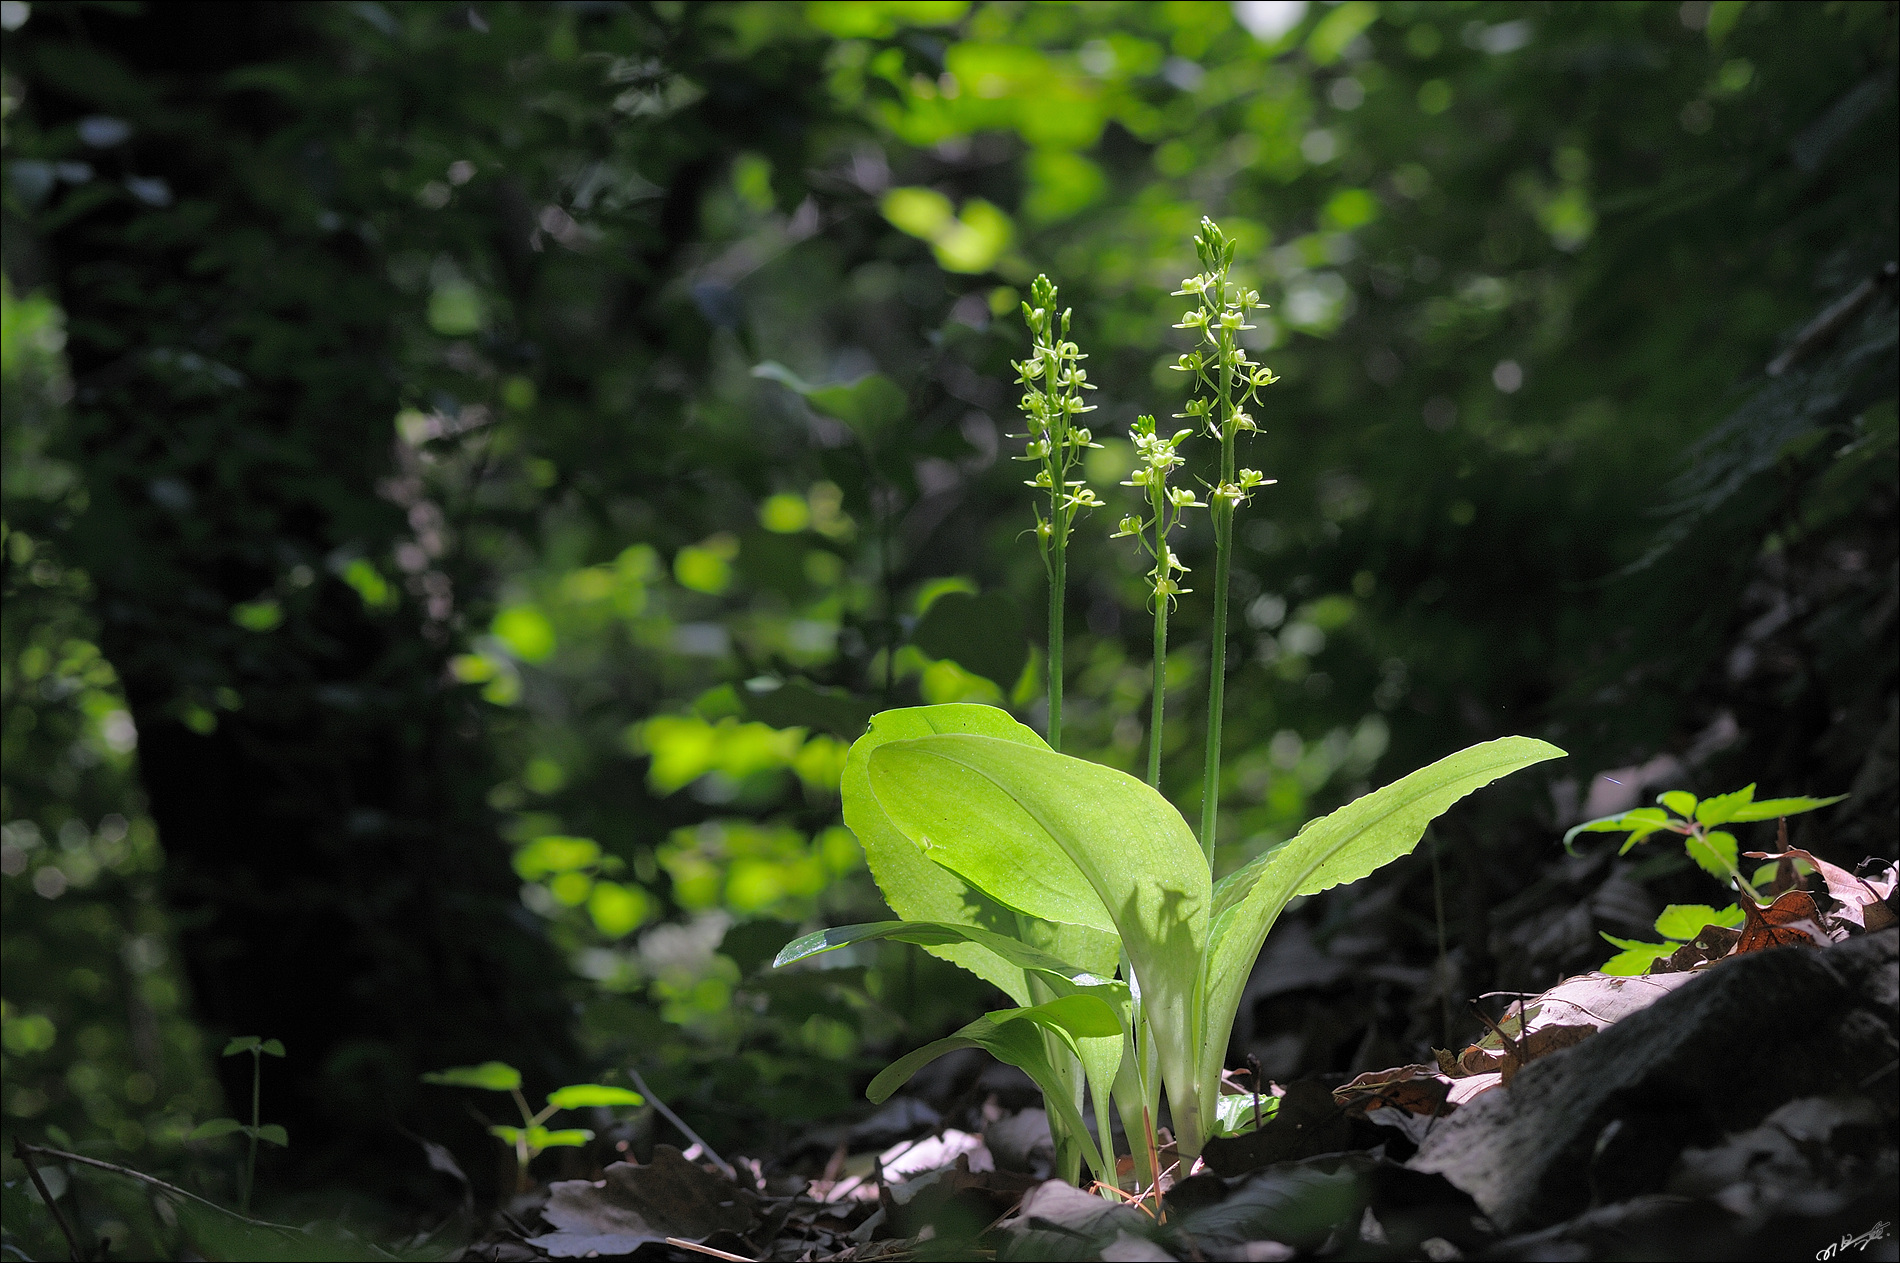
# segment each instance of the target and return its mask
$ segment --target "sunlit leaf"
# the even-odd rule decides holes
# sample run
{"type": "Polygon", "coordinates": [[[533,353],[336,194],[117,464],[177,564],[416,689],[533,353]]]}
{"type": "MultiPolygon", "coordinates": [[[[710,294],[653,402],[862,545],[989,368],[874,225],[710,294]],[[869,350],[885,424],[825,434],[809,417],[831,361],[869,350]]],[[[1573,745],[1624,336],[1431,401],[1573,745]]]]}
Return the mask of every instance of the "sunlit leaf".
{"type": "Polygon", "coordinates": [[[1752,800],[1756,786],[1751,784],[1738,791],[1703,800],[1696,805],[1693,818],[1699,823],[1709,825],[1726,823],[1733,819],[1736,812],[1745,808],[1752,800]]]}
{"type": "Polygon", "coordinates": [[[1693,939],[1706,926],[1711,924],[1736,929],[1743,924],[1744,916],[1738,905],[1732,904],[1719,911],[1706,905],[1668,905],[1654,923],[1657,931],[1669,938],[1687,941],[1693,939]]]}
{"type": "Polygon", "coordinates": [[[1558,747],[1536,739],[1513,736],[1475,745],[1431,764],[1306,825],[1292,840],[1222,880],[1215,892],[1215,914],[1209,939],[1200,1079],[1209,1095],[1203,1106],[1209,1109],[1244,986],[1271,926],[1289,900],[1361,878],[1414,848],[1429,823],[1469,793],[1519,769],[1565,755],[1558,747]]]}
{"type": "Polygon", "coordinates": [[[1141,991],[1178,1127],[1186,1134],[1200,1135],[1193,1113],[1201,1097],[1192,1083],[1201,954],[1206,941],[1210,886],[1204,853],[1177,811],[1152,788],[1128,774],[1078,759],[981,736],[956,734],[886,744],[871,757],[870,783],[890,821],[929,857],[999,901],[1032,916],[1117,934],[1141,991]]]}
{"type": "Polygon", "coordinates": [[[1657,801],[1677,815],[1686,818],[1693,818],[1699,800],[1694,794],[1680,790],[1671,790],[1658,795],[1657,801]]]}
{"type": "Polygon", "coordinates": [[[563,1087],[550,1094],[547,1099],[548,1104],[560,1109],[572,1109],[592,1107],[638,1106],[645,1104],[645,1098],[633,1090],[616,1086],[595,1084],[580,1084],[563,1087]]]}
{"type": "Polygon", "coordinates": [[[479,1065],[449,1068],[444,1070],[426,1073],[421,1076],[423,1082],[445,1086],[467,1087],[495,1091],[512,1091],[521,1087],[522,1079],[520,1072],[510,1065],[497,1061],[490,1061],[479,1065]]]}
{"type": "MultiPolygon", "coordinates": [[[[1036,930],[1044,937],[1030,944],[1099,974],[1112,974],[1120,950],[1114,936],[1090,929],[1025,928],[1016,914],[934,862],[893,824],[870,789],[869,764],[873,752],[886,743],[949,732],[978,733],[1029,748],[1047,750],[1042,740],[999,708],[954,704],[884,711],[873,718],[868,732],[849,749],[842,785],[845,821],[862,845],[869,868],[892,909],[904,920],[972,925],[1006,937],[1025,938],[1025,930],[1036,930]]],[[[1026,1006],[1032,999],[1024,970],[976,943],[934,945],[925,949],[980,976],[1026,1006]]]]}
{"type": "Polygon", "coordinates": [[[1705,871],[1727,883],[1735,873],[1738,850],[1737,840],[1733,834],[1719,830],[1710,832],[1703,838],[1692,837],[1685,839],[1685,849],[1690,858],[1705,871]]]}
{"type": "Polygon", "coordinates": [[[1824,798],[1794,797],[1751,802],[1728,817],[1729,822],[1740,823],[1774,819],[1804,813],[1842,801],[1849,796],[1844,794],[1824,798]]]}
{"type": "Polygon", "coordinates": [[[529,1129],[529,1143],[532,1148],[540,1149],[559,1147],[577,1147],[585,1144],[594,1138],[595,1134],[591,1129],[566,1129],[550,1130],[539,1126],[529,1129]]]}
{"type": "Polygon", "coordinates": [[[1622,939],[1600,932],[1604,939],[1622,950],[1602,965],[1598,972],[1615,976],[1645,976],[1654,961],[1672,955],[1682,944],[1674,942],[1656,944],[1633,940],[1622,939]]]}

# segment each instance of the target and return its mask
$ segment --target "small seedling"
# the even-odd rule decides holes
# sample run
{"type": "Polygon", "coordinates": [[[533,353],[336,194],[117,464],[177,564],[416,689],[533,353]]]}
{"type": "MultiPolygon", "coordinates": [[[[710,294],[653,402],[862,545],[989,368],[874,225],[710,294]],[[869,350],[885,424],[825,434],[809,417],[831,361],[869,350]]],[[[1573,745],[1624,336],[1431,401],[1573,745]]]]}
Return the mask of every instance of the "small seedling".
{"type": "Polygon", "coordinates": [[[639,1093],[626,1088],[596,1084],[568,1085],[549,1094],[545,1108],[533,1112],[522,1090],[522,1076],[517,1069],[503,1062],[491,1061],[474,1066],[455,1067],[422,1075],[422,1080],[427,1083],[510,1093],[523,1119],[521,1126],[490,1125],[487,1130],[510,1147],[516,1156],[518,1189],[524,1191],[531,1186],[527,1168],[534,1158],[549,1148],[581,1146],[594,1138],[594,1131],[584,1128],[551,1129],[544,1125],[555,1113],[565,1109],[644,1105],[646,1099],[639,1093]]]}
{"type": "Polygon", "coordinates": [[[260,1139],[281,1147],[289,1147],[286,1129],[277,1124],[261,1125],[261,1056],[266,1055],[282,1058],[287,1055],[282,1041],[252,1036],[230,1038],[221,1055],[227,1058],[249,1052],[253,1057],[252,1121],[248,1126],[232,1118],[215,1118],[198,1125],[187,1137],[192,1140],[211,1139],[242,1132],[249,1138],[247,1161],[240,1191],[240,1210],[247,1214],[254,1186],[257,1146],[260,1139]]]}
{"type": "MultiPolygon", "coordinates": [[[[1846,794],[1823,798],[1795,797],[1756,801],[1754,783],[1736,791],[1702,800],[1685,790],[1670,790],[1657,796],[1660,806],[1636,808],[1576,825],[1564,835],[1563,844],[1574,855],[1573,840],[1580,833],[1623,832],[1628,834],[1617,854],[1623,855],[1655,834],[1664,832],[1682,836],[1686,854],[1703,870],[1757,905],[1766,903],[1756,884],[1773,875],[1775,865],[1763,866],[1750,877],[1742,872],[1739,862],[1739,844],[1734,834],[1717,826],[1783,819],[1841,802],[1846,794]]],[[[1601,936],[1622,950],[1604,965],[1603,973],[1643,974],[1655,960],[1668,956],[1708,926],[1739,927],[1745,919],[1739,903],[1719,910],[1703,905],[1669,905],[1657,920],[1655,929],[1671,942],[1652,943],[1601,936]]]]}

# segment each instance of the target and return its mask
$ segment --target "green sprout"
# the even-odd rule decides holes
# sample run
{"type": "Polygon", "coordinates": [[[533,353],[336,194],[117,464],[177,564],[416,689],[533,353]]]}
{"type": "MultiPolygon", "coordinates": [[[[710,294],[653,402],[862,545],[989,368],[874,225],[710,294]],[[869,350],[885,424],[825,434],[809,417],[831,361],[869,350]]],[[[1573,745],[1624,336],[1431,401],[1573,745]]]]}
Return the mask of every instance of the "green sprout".
{"type": "Polygon", "coordinates": [[[1066,549],[1077,514],[1102,503],[1082,479],[1074,477],[1086,449],[1099,447],[1088,429],[1075,423],[1078,415],[1094,410],[1083,402],[1082,391],[1095,389],[1078,363],[1084,357],[1075,343],[1067,340],[1072,311],[1056,312],[1057,288],[1040,274],[1031,287],[1031,301],[1023,304],[1024,317],[1033,338],[1031,355],[1023,362],[1012,362],[1024,391],[1020,407],[1028,426],[1025,455],[1014,458],[1039,465],[1038,473],[1025,484],[1048,495],[1048,510],[1036,506],[1036,536],[1049,581],[1048,731],[1051,748],[1060,749],[1062,720],[1064,598],[1066,585],[1066,549]]]}
{"type": "Polygon", "coordinates": [[[584,1084],[565,1086],[548,1095],[546,1107],[533,1112],[522,1090],[522,1076],[516,1068],[496,1060],[473,1066],[455,1067],[422,1075],[424,1083],[510,1093],[520,1113],[522,1126],[490,1125],[487,1130],[515,1151],[518,1189],[524,1191],[532,1185],[527,1170],[532,1160],[547,1149],[558,1147],[579,1147],[594,1138],[594,1131],[584,1128],[549,1129],[545,1124],[555,1113],[565,1109],[644,1105],[646,1099],[637,1091],[608,1085],[584,1084]]]}
{"type": "Polygon", "coordinates": [[[1191,374],[1197,394],[1178,416],[1201,425],[1220,443],[1220,479],[1210,492],[1216,552],[1206,755],[1203,783],[1201,844],[1211,868],[1216,843],[1229,586],[1235,511],[1257,488],[1275,483],[1256,470],[1236,467],[1235,441],[1239,434],[1257,432],[1258,426],[1246,409],[1261,388],[1278,380],[1271,370],[1250,360],[1239,342],[1240,334],[1255,327],[1245,322],[1250,311],[1264,306],[1257,292],[1229,279],[1237,243],[1227,238],[1210,218],[1203,217],[1195,243],[1202,272],[1186,279],[1176,296],[1194,296],[1196,304],[1175,328],[1199,331],[1201,345],[1181,356],[1174,369],[1191,374]]]}
{"type": "Polygon", "coordinates": [[[214,1118],[198,1125],[187,1137],[193,1140],[211,1139],[241,1132],[249,1138],[247,1161],[240,1190],[240,1210],[248,1214],[255,1178],[257,1144],[260,1139],[281,1147],[288,1147],[289,1141],[285,1128],[277,1124],[261,1125],[261,1056],[266,1055],[282,1058],[287,1054],[282,1041],[252,1036],[230,1038],[221,1055],[227,1058],[249,1052],[253,1058],[252,1120],[248,1126],[232,1118],[214,1118]]]}
{"type": "MultiPolygon", "coordinates": [[[[1773,876],[1776,864],[1763,865],[1749,878],[1739,866],[1739,842],[1733,833],[1716,826],[1779,820],[1841,802],[1847,795],[1754,800],[1755,783],[1736,791],[1701,800],[1686,790],[1669,790],[1657,796],[1658,807],[1639,807],[1572,826],[1562,839],[1566,850],[1575,855],[1572,840],[1580,833],[1623,832],[1628,834],[1617,854],[1622,855],[1659,832],[1682,836],[1686,854],[1702,869],[1759,906],[1766,902],[1756,884],[1773,876]]],[[[1657,959],[1665,959],[1709,925],[1732,928],[1744,923],[1739,903],[1717,911],[1704,905],[1668,905],[1656,922],[1656,929],[1670,942],[1652,943],[1600,935],[1621,950],[1603,966],[1602,972],[1619,975],[1645,973],[1657,959]]]]}
{"type": "Polygon", "coordinates": [[[1185,461],[1176,450],[1193,431],[1186,428],[1167,438],[1157,433],[1154,416],[1139,416],[1131,432],[1139,463],[1122,485],[1140,489],[1147,499],[1146,514],[1124,516],[1112,538],[1134,537],[1155,565],[1149,574],[1154,607],[1153,682],[1149,742],[1148,785],[1159,789],[1166,660],[1167,618],[1176,597],[1192,591],[1180,586],[1177,577],[1189,571],[1168,544],[1168,538],[1188,508],[1207,507],[1190,489],[1168,487],[1168,475],[1185,461]]]}

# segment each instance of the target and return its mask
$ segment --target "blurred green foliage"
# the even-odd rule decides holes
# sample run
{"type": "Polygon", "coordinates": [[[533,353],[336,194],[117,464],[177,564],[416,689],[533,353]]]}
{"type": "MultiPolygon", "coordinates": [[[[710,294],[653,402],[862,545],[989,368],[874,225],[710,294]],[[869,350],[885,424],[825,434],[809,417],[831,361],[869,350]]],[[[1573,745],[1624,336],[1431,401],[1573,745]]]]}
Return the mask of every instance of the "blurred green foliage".
{"type": "MultiPolygon", "coordinates": [[[[1756,780],[1804,793],[1853,788],[1816,847],[1891,854],[1896,829],[1894,281],[1895,19],[1892,5],[1350,3],[1333,5],[908,3],[312,6],[233,45],[220,96],[194,106],[209,147],[171,133],[151,69],[121,66],[90,87],[64,30],[103,11],[38,3],[7,45],[6,304],[6,1128],[104,1136],[214,1109],[179,974],[117,962],[172,960],[153,880],[162,840],[174,873],[200,838],[143,806],[130,735],[190,758],[239,732],[267,763],[309,759],[349,792],[298,788],[273,806],[326,861],[294,897],[385,900],[401,881],[365,848],[428,846],[408,863],[489,911],[460,921],[392,911],[375,923],[470,951],[470,923],[549,937],[573,974],[537,977],[598,1067],[631,1062],[716,1144],[847,1109],[882,1045],[918,1043],[966,1019],[985,998],[941,961],[866,945],[776,978],[757,969],[803,926],[881,915],[836,803],[843,748],[879,705],[982,699],[1038,721],[1040,572],[1017,468],[1005,458],[1020,292],[1039,270],[1059,281],[1100,391],[1089,482],[1114,496],[1073,547],[1065,738],[1069,750],[1133,771],[1146,746],[1146,588],[1138,558],[1111,544],[1134,415],[1181,407],[1174,289],[1204,212],[1241,242],[1235,272],[1269,301],[1248,350],[1280,375],[1241,459],[1280,481],[1240,517],[1218,865],[1237,866],[1344,799],[1468,743],[1521,730],[1572,750],[1565,781],[1501,792],[1444,823],[1451,927],[1468,989],[1521,981],[1493,954],[1487,918],[1604,788],[1591,775],[1667,753],[1695,789],[1756,780]],[[134,551],[155,576],[102,593],[74,568],[73,548],[134,551]],[[97,281],[109,262],[163,256],[166,289],[146,305],[97,281]],[[90,294],[69,400],[54,298],[90,294]],[[405,750],[393,794],[338,750],[405,750]],[[99,988],[17,964],[33,951],[83,964],[99,988]],[[138,1053],[135,991],[166,1033],[138,1053]]],[[[1164,788],[1195,811],[1208,613],[1189,598],[1172,619],[1164,788]]],[[[510,1054],[541,1089],[568,1080],[473,1023],[430,1066],[510,1054]]],[[[210,940],[184,937],[196,977],[231,977],[210,940]]],[[[347,974],[383,990],[368,920],[347,974]]],[[[1211,539],[1190,528],[1177,545],[1190,567],[1211,567],[1211,539]]],[[[201,882],[191,909],[246,896],[201,882]]],[[[395,1069],[373,1080],[407,1115],[395,1069]]]]}

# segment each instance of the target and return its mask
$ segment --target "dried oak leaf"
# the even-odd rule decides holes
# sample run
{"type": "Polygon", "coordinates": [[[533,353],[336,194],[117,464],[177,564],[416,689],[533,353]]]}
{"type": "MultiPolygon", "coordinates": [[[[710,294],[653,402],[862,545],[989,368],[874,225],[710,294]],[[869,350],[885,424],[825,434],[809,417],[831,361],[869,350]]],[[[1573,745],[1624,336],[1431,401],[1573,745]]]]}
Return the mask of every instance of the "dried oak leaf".
{"type": "Polygon", "coordinates": [[[542,1215],[557,1231],[530,1240],[554,1258],[625,1255],[650,1242],[663,1242],[669,1237],[701,1243],[720,1231],[741,1233],[753,1226],[756,1195],[685,1159],[678,1149],[664,1144],[656,1146],[655,1159],[647,1164],[614,1163],[605,1169],[602,1181],[574,1180],[553,1182],[542,1215]]]}
{"type": "Polygon", "coordinates": [[[1896,915],[1887,901],[1893,894],[1895,883],[1895,866],[1891,864],[1867,877],[1857,876],[1802,849],[1791,848],[1780,852],[1747,852],[1746,857],[1780,862],[1778,868],[1789,867],[1795,859],[1803,860],[1821,875],[1826,884],[1828,894],[1837,906],[1832,915],[1865,931],[1884,929],[1896,923],[1896,915]]]}
{"type": "Polygon", "coordinates": [[[1414,1064],[1385,1070],[1365,1072],[1331,1091],[1335,1102],[1349,1109],[1364,1111],[1380,1108],[1396,1108],[1412,1114],[1431,1115],[1449,1112],[1446,1106],[1453,1083],[1452,1079],[1440,1069],[1422,1064],[1414,1064]]]}
{"type": "Polygon", "coordinates": [[[1670,955],[1652,962],[1648,974],[1655,975],[1686,972],[1700,966],[1725,957],[1733,952],[1741,936],[1741,930],[1710,924],[1699,931],[1694,939],[1680,947],[1670,955]]]}
{"type": "Polygon", "coordinates": [[[1746,920],[1732,954],[1740,954],[1782,946],[1826,946],[1833,938],[1820,922],[1820,914],[1811,896],[1806,891],[1790,890],[1777,897],[1767,908],[1759,908],[1747,897],[1739,901],[1746,920]]]}

